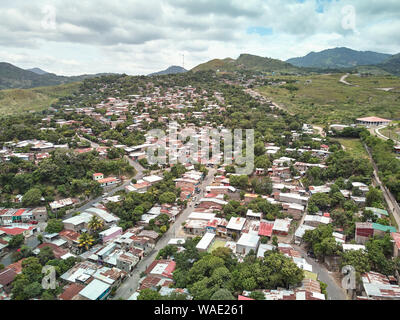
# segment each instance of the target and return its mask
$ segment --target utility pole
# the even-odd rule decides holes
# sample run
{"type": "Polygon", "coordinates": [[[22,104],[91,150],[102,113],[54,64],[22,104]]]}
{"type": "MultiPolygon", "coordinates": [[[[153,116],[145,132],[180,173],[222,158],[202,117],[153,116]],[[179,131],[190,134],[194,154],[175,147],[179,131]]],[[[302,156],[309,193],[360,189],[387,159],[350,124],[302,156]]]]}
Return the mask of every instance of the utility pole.
{"type": "Polygon", "coordinates": [[[182,54],[183,60],[182,67],[185,68],[185,56],[186,55],[182,54]]]}

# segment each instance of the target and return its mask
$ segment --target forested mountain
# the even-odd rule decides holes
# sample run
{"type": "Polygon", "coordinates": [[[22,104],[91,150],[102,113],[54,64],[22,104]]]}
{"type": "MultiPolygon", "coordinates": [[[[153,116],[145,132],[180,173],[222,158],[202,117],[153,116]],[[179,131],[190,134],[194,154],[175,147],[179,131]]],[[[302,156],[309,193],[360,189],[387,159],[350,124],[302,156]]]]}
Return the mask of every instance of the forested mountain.
{"type": "Polygon", "coordinates": [[[78,82],[88,78],[91,78],[99,76],[104,74],[90,75],[85,75],[68,77],[64,76],[58,76],[54,74],[48,73],[42,74],[38,74],[32,71],[22,69],[11,64],[4,62],[0,62],[0,90],[7,89],[25,89],[46,86],[52,86],[74,82],[78,82]]]}
{"type": "Polygon", "coordinates": [[[175,74],[184,73],[188,71],[184,68],[179,66],[171,66],[165,70],[158,72],[156,72],[148,75],[151,76],[164,75],[175,74]]]}
{"type": "Polygon", "coordinates": [[[262,57],[254,55],[246,54],[241,54],[238,59],[227,58],[222,60],[218,59],[215,59],[199,65],[191,70],[195,72],[200,71],[215,70],[233,72],[231,71],[244,70],[266,72],[284,72],[293,73],[301,71],[300,69],[290,64],[280,60],[262,57]]]}
{"type": "Polygon", "coordinates": [[[347,48],[342,47],[338,48],[330,49],[319,52],[312,52],[303,57],[293,58],[286,61],[298,67],[304,67],[325,68],[329,69],[336,68],[346,68],[364,65],[378,65],[392,56],[390,54],[386,54],[368,51],[357,51],[347,48]]]}

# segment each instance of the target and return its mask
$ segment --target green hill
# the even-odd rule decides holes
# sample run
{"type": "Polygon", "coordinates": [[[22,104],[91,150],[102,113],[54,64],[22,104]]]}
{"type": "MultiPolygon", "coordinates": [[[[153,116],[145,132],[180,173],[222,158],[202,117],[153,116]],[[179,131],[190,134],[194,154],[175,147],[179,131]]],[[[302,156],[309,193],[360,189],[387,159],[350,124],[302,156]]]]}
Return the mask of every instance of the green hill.
{"type": "Polygon", "coordinates": [[[103,74],[91,75],[85,75],[68,77],[64,76],[60,76],[50,73],[40,74],[27,70],[22,69],[11,64],[2,62],[0,64],[0,90],[7,89],[26,89],[45,86],[53,86],[75,82],[79,82],[85,80],[83,79],[97,77],[103,74]]]}
{"type": "Polygon", "coordinates": [[[167,75],[183,73],[187,72],[187,70],[182,67],[178,66],[172,66],[168,68],[167,69],[162,71],[149,74],[148,76],[154,76],[167,75]]]}
{"type": "Polygon", "coordinates": [[[24,112],[39,111],[49,108],[52,103],[56,102],[59,98],[71,95],[74,92],[79,88],[80,83],[72,83],[56,86],[52,86],[40,87],[32,89],[16,89],[0,90],[0,116],[24,112]]]}
{"type": "Polygon", "coordinates": [[[369,51],[357,51],[347,48],[341,47],[343,48],[338,48],[330,49],[319,52],[312,52],[303,57],[289,59],[287,62],[299,67],[324,68],[328,69],[339,68],[349,68],[364,65],[378,65],[391,57],[391,55],[369,51]]]}
{"type": "Polygon", "coordinates": [[[230,58],[225,58],[227,59],[214,59],[205,63],[199,65],[192,69],[192,71],[196,72],[201,71],[207,71],[212,70],[216,71],[217,70],[230,71],[234,71],[235,67],[236,67],[235,62],[235,60],[230,58]]]}
{"type": "Polygon", "coordinates": [[[210,61],[206,63],[201,64],[191,70],[195,72],[200,71],[207,71],[211,70],[216,71],[218,70],[222,72],[230,72],[243,70],[244,71],[269,72],[296,73],[302,71],[302,70],[287,63],[276,59],[266,58],[258,56],[247,54],[241,54],[238,59],[235,60],[231,58],[222,59],[215,59],[210,61]]]}
{"type": "Polygon", "coordinates": [[[380,68],[386,71],[395,75],[400,76],[400,53],[393,56],[384,62],[379,65],[380,68]]]}

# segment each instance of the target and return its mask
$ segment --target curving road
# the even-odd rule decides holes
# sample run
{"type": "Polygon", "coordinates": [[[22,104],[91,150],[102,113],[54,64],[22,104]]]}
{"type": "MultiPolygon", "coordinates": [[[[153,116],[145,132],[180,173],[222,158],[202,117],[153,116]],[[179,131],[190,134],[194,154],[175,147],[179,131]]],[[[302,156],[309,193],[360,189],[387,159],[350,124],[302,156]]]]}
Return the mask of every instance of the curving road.
{"type": "Polygon", "coordinates": [[[344,84],[350,86],[354,86],[345,80],[351,75],[348,73],[346,75],[342,76],[340,80],[338,81],[344,84]]]}
{"type": "MultiPolygon", "coordinates": [[[[388,127],[387,125],[385,126],[379,127],[375,129],[375,134],[376,132],[377,136],[384,140],[389,140],[390,138],[384,135],[380,132],[381,130],[386,128],[388,127]]],[[[396,144],[400,144],[400,141],[394,140],[395,139],[390,139],[393,140],[396,144]]]]}

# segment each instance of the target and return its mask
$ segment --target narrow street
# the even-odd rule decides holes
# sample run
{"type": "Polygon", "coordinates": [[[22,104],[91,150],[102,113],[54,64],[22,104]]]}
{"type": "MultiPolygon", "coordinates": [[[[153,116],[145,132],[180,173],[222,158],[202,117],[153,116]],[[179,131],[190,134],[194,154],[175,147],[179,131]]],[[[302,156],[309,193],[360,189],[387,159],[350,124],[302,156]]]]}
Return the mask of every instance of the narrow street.
{"type": "MultiPolygon", "coordinates": [[[[83,212],[90,208],[95,204],[103,200],[103,195],[96,198],[89,201],[89,202],[70,213],[65,216],[64,219],[66,219],[72,217],[72,214],[76,212],[83,212]]],[[[134,161],[127,156],[123,156],[136,171],[136,175],[132,178],[136,180],[137,180],[141,179],[144,175],[143,173],[145,170],[140,164],[134,161]]],[[[108,196],[112,196],[119,191],[124,190],[125,187],[129,185],[132,179],[129,179],[126,181],[121,185],[117,187],[107,191],[106,192],[108,196]]],[[[79,138],[90,143],[92,148],[96,148],[100,146],[99,145],[93,142],[78,135],[79,138]]]]}
{"type": "MultiPolygon", "coordinates": [[[[137,265],[130,276],[118,289],[114,298],[116,300],[121,299],[127,299],[138,289],[140,277],[140,274],[145,271],[150,264],[154,261],[159,251],[165,247],[171,239],[175,238],[177,232],[180,228],[183,222],[185,222],[190,214],[194,211],[193,203],[189,203],[188,206],[177,219],[171,227],[159,240],[156,245],[151,254],[142,259],[137,265]]],[[[210,169],[208,174],[202,183],[200,189],[201,190],[197,197],[200,199],[204,196],[205,192],[205,188],[210,184],[214,177],[216,170],[214,169],[210,169]]]]}
{"type": "Polygon", "coordinates": [[[344,289],[340,286],[332,275],[332,273],[327,270],[325,266],[322,265],[315,260],[307,256],[307,254],[304,249],[298,246],[293,245],[302,255],[307,262],[312,265],[314,273],[318,274],[318,279],[328,285],[327,288],[328,300],[348,300],[348,297],[344,289]]]}
{"type": "Polygon", "coordinates": [[[372,157],[370,151],[366,145],[364,143],[364,146],[368,154],[374,170],[374,181],[373,181],[375,186],[379,186],[382,191],[383,195],[388,206],[389,211],[393,216],[396,222],[398,227],[400,227],[400,207],[395,198],[391,193],[384,185],[381,181],[378,174],[378,169],[376,164],[372,157]]]}
{"type": "Polygon", "coordinates": [[[77,134],[77,137],[82,140],[90,143],[90,144],[92,148],[96,148],[100,147],[100,145],[85,138],[77,134]]]}

